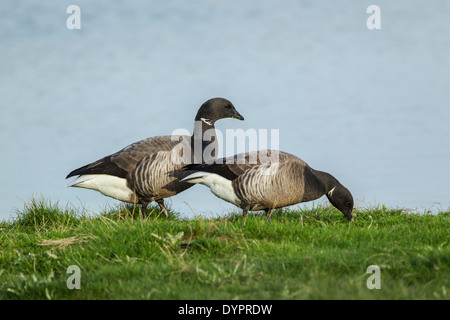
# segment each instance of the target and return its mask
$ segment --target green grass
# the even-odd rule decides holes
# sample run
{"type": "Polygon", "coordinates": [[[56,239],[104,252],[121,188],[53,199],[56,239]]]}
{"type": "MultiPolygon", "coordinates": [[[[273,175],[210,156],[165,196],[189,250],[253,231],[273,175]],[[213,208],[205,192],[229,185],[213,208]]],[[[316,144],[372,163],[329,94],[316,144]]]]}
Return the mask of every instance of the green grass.
{"type": "Polygon", "coordinates": [[[333,207],[318,206],[310,210],[288,210],[275,212],[268,222],[263,214],[254,214],[244,218],[238,214],[212,219],[201,218],[183,219],[173,212],[168,220],[155,208],[149,209],[147,218],[141,222],[138,210],[134,216],[132,207],[122,207],[108,210],[97,216],[88,216],[82,211],[41,200],[33,200],[20,211],[14,220],[0,222],[0,299],[450,299],[450,257],[449,238],[450,212],[443,212],[436,215],[408,213],[400,209],[375,208],[355,210],[355,220],[350,223],[333,207]],[[366,271],[369,265],[377,265],[380,269],[381,289],[368,290],[366,283],[370,275],[366,271]],[[66,271],[71,264],[80,267],[81,289],[67,289],[66,281],[72,275],[66,271]]]}

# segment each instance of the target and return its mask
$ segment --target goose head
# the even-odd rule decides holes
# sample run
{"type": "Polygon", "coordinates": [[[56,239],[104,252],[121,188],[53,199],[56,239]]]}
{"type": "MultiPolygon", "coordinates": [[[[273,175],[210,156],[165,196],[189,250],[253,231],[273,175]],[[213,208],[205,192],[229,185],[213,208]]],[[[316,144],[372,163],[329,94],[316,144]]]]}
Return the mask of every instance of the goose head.
{"type": "Polygon", "coordinates": [[[234,106],[229,100],[222,98],[213,98],[203,103],[199,109],[195,119],[197,121],[201,121],[211,126],[219,119],[230,118],[244,120],[244,117],[236,110],[234,106]]]}
{"type": "Polygon", "coordinates": [[[348,189],[343,186],[339,184],[331,189],[326,195],[328,199],[331,203],[334,206],[344,214],[348,221],[352,221],[352,214],[354,203],[352,195],[348,189]]]}

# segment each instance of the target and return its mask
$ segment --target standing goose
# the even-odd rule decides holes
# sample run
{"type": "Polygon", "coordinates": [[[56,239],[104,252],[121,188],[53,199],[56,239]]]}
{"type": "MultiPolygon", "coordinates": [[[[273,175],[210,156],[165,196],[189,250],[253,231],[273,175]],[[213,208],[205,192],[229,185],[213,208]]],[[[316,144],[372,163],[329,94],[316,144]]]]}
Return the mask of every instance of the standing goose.
{"type": "Polygon", "coordinates": [[[214,123],[220,119],[227,118],[244,119],[236,110],[231,102],[222,98],[215,98],[207,101],[201,105],[195,118],[194,132],[192,136],[160,136],[148,138],[132,144],[115,153],[77,169],[68,174],[66,179],[73,176],[78,176],[69,186],[96,190],[107,196],[126,202],[134,204],[138,203],[142,205],[141,213],[143,214],[150,202],[156,201],[167,217],[168,215],[163,199],[181,192],[192,186],[188,183],[178,181],[190,173],[177,171],[185,165],[191,163],[201,163],[217,159],[216,151],[218,144],[216,138],[214,123]],[[202,153],[207,147],[209,152],[209,158],[202,153]]]}
{"type": "Polygon", "coordinates": [[[338,180],[328,173],[312,169],[306,162],[291,154],[279,151],[267,151],[251,152],[217,160],[215,164],[193,164],[185,166],[183,170],[195,171],[181,180],[184,182],[205,184],[218,197],[243,209],[244,217],[248,211],[265,210],[268,220],[274,209],[317,199],[325,194],[333,206],[340,210],[349,221],[352,220],[353,198],[350,192],[338,180]]]}

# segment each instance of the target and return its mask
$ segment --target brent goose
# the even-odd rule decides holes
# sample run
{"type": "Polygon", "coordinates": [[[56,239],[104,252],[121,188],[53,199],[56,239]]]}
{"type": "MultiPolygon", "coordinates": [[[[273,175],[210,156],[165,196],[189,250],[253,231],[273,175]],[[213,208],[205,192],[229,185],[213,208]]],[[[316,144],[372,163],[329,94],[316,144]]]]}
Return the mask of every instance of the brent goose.
{"type": "Polygon", "coordinates": [[[163,199],[178,194],[193,185],[188,183],[178,181],[190,173],[177,171],[187,164],[207,162],[217,158],[217,144],[214,123],[220,119],[227,118],[244,119],[236,110],[231,102],[222,98],[213,98],[202,104],[195,118],[194,132],[192,136],[160,136],[148,138],[132,144],[115,153],[70,172],[66,178],[80,176],[67,186],[97,190],[107,196],[126,202],[134,204],[138,203],[142,205],[141,213],[143,214],[150,201],[156,201],[167,217],[168,215],[163,199]],[[207,148],[211,151],[209,155],[210,159],[204,158],[203,151],[207,148]]]}
{"type": "Polygon", "coordinates": [[[333,206],[340,210],[349,221],[352,220],[353,198],[349,190],[342,185],[337,179],[328,173],[312,169],[308,164],[296,156],[282,151],[267,150],[250,152],[216,160],[216,163],[208,164],[191,164],[186,166],[181,170],[197,171],[181,179],[184,182],[205,184],[216,196],[241,208],[244,216],[250,211],[259,210],[265,210],[268,220],[274,209],[317,199],[325,194],[333,206]]]}

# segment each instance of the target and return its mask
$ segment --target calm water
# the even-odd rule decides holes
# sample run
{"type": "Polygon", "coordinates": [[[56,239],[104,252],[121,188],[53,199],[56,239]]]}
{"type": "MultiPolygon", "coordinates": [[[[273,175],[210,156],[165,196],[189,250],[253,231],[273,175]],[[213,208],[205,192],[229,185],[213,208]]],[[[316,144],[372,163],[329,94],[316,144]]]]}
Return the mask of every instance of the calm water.
{"type": "MultiPolygon", "coordinates": [[[[368,1],[237,1],[156,2],[134,1],[132,5],[116,1],[75,1],[81,7],[81,30],[68,30],[66,9],[73,1],[4,1],[0,2],[0,178],[0,220],[9,218],[35,195],[65,204],[82,205],[93,212],[118,202],[93,191],[65,187],[68,172],[145,137],[170,134],[177,128],[192,130],[194,116],[200,104],[209,98],[219,96],[230,99],[245,118],[244,122],[228,119],[218,122],[216,127],[224,132],[226,128],[280,129],[280,149],[298,155],[314,168],[331,173],[351,190],[358,206],[365,207],[381,204],[392,207],[406,207],[422,213],[427,208],[434,212],[450,207],[450,128],[449,87],[450,64],[450,3],[446,1],[376,1],[381,9],[381,30],[368,30],[366,25],[368,1]]],[[[171,207],[187,216],[198,214],[208,216],[226,213],[234,207],[216,198],[205,186],[196,186],[169,200],[171,207]]],[[[323,198],[314,203],[326,203],[323,198]]]]}

